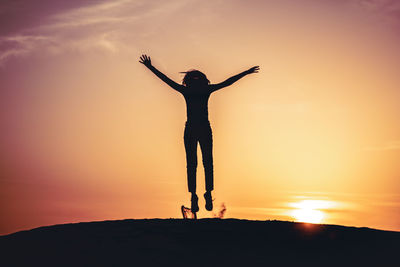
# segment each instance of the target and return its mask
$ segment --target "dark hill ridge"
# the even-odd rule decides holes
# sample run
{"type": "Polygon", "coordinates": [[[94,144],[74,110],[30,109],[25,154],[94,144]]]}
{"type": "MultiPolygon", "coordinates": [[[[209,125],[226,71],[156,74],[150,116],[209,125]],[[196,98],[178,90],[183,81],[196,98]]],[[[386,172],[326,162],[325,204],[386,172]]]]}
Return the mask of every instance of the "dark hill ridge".
{"type": "Polygon", "coordinates": [[[0,266],[7,266],[400,266],[400,232],[383,231],[366,228],[347,227],[334,225],[318,225],[278,221],[256,221],[232,219],[202,219],[198,220],[166,219],[144,219],[142,220],[128,220],[93,222],[48,226],[20,232],[0,237],[0,266]]]}

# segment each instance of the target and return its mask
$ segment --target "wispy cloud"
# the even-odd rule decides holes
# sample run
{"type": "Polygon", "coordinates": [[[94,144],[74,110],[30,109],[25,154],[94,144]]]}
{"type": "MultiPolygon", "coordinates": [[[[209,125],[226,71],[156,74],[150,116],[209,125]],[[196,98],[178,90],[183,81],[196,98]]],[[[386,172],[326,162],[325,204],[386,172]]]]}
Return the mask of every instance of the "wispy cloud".
{"type": "Polygon", "coordinates": [[[5,36],[0,39],[0,65],[4,65],[9,59],[38,51],[51,54],[64,52],[69,50],[78,52],[99,51],[110,53],[115,53],[125,48],[132,49],[132,42],[141,38],[149,35],[155,27],[151,28],[142,29],[144,23],[155,17],[170,16],[192,1],[185,1],[179,0],[169,1],[119,0],[111,2],[99,2],[89,5],[85,5],[81,7],[70,8],[65,11],[56,10],[55,14],[48,14],[47,17],[41,18],[44,22],[33,27],[20,28],[18,32],[5,36]]]}
{"type": "Polygon", "coordinates": [[[395,141],[391,141],[384,143],[386,144],[375,146],[371,146],[365,147],[365,150],[368,151],[385,151],[400,150],[400,140],[393,140],[395,141]]]}
{"type": "Polygon", "coordinates": [[[0,65],[4,64],[6,60],[12,57],[18,56],[22,56],[27,54],[34,49],[39,45],[45,43],[52,43],[51,38],[46,36],[36,35],[38,36],[32,35],[17,35],[13,36],[0,38],[0,65]]]}
{"type": "Polygon", "coordinates": [[[394,0],[348,0],[353,5],[362,8],[366,10],[375,16],[379,17],[382,21],[390,26],[396,27],[396,28],[400,26],[400,1],[394,0]]]}
{"type": "Polygon", "coordinates": [[[78,8],[57,14],[56,14],[50,18],[51,23],[43,26],[42,29],[53,29],[70,28],[94,25],[107,24],[114,24],[119,22],[123,22],[129,19],[132,15],[125,12],[128,9],[136,8],[141,1],[134,2],[131,0],[121,0],[117,1],[109,2],[104,3],[96,4],[90,6],[86,6],[78,8]]]}
{"type": "MultiPolygon", "coordinates": [[[[172,0],[168,1],[156,0],[149,1],[143,0],[124,0],[106,1],[72,0],[68,1],[56,0],[45,0],[43,5],[39,6],[28,0],[22,0],[16,4],[12,1],[5,4],[0,2],[0,9],[3,15],[0,19],[0,23],[7,26],[0,28],[0,41],[10,43],[7,38],[25,38],[24,42],[18,42],[14,45],[0,45],[0,65],[4,65],[9,60],[14,57],[25,56],[37,51],[54,54],[69,50],[78,52],[97,51],[109,53],[117,53],[125,49],[132,49],[133,45],[148,39],[162,28],[163,24],[179,15],[184,19],[181,15],[191,10],[187,7],[196,6],[197,0],[172,0]]],[[[348,3],[357,8],[365,10],[379,17],[400,29],[400,2],[393,0],[344,0],[340,2],[348,3]]],[[[210,7],[205,14],[210,17],[210,7]]],[[[220,5],[225,6],[224,1],[220,1],[220,5]]]]}

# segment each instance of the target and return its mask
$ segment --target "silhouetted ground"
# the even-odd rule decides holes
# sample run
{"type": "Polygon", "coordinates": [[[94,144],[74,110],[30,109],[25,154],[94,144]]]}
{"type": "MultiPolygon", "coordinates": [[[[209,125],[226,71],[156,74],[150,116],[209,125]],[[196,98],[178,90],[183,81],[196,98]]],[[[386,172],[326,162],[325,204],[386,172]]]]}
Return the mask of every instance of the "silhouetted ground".
{"type": "Polygon", "coordinates": [[[366,228],[359,228],[330,225],[317,225],[277,221],[255,221],[231,219],[201,219],[196,221],[177,219],[150,219],[146,220],[128,220],[95,222],[59,225],[37,228],[0,237],[0,266],[400,266],[400,232],[383,231],[366,228]]]}

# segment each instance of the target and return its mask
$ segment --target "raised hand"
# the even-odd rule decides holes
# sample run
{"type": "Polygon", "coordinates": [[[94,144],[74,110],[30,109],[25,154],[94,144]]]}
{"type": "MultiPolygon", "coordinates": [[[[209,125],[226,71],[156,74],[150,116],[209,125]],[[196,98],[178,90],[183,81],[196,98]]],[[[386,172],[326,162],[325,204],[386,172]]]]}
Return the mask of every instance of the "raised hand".
{"type": "Polygon", "coordinates": [[[151,66],[151,58],[148,56],[144,54],[140,57],[140,58],[139,62],[143,64],[147,67],[151,66]]]}
{"type": "Polygon", "coordinates": [[[253,67],[248,70],[247,71],[248,74],[254,73],[258,73],[259,69],[260,69],[259,66],[255,66],[253,67]]]}

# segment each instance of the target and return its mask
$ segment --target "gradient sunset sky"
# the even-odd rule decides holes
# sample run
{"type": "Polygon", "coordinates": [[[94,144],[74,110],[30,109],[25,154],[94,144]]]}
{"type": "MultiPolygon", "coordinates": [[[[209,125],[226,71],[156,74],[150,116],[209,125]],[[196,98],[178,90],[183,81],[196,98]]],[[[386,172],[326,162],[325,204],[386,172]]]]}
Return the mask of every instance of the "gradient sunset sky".
{"type": "MultiPolygon", "coordinates": [[[[186,118],[184,98],[159,80],[138,61],[141,54],[147,53],[156,67],[178,83],[183,79],[179,72],[194,68],[203,71],[212,83],[216,83],[258,64],[261,70],[212,95],[208,104],[214,140],[215,192],[215,213],[224,202],[228,217],[264,220],[271,219],[303,221],[308,213],[296,214],[307,209],[323,216],[316,222],[361,226],[400,231],[400,2],[392,0],[287,0],[273,1],[125,0],[107,1],[19,0],[0,2],[0,149],[1,163],[0,190],[0,235],[44,225],[85,221],[133,218],[179,218],[181,204],[190,205],[190,196],[187,190],[183,131],[186,118]]],[[[198,178],[198,193],[203,194],[204,182],[203,171],[199,163],[198,178]]],[[[200,202],[200,217],[211,217],[214,213],[204,212],[204,202],[200,202]]]]}

